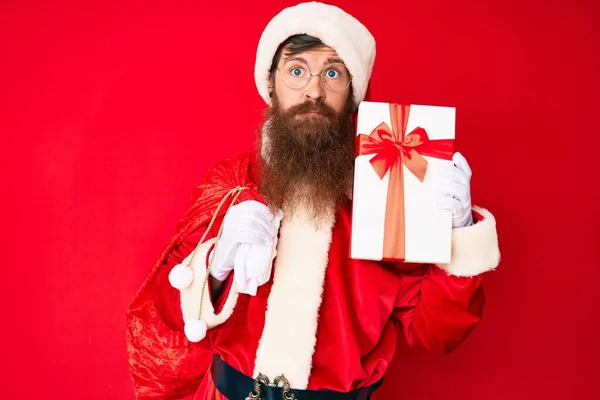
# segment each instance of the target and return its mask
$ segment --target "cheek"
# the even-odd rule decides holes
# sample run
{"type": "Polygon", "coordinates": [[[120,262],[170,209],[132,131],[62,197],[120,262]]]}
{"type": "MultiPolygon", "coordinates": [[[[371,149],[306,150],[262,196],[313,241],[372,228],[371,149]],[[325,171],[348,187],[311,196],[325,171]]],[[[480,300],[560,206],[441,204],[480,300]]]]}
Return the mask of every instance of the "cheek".
{"type": "Polygon", "coordinates": [[[290,89],[286,87],[282,84],[276,86],[276,94],[281,108],[284,112],[291,107],[298,104],[302,102],[302,98],[303,97],[299,96],[300,91],[295,91],[290,89]]]}
{"type": "Polygon", "coordinates": [[[337,92],[334,96],[330,96],[329,98],[330,102],[329,103],[330,107],[334,108],[338,113],[342,112],[346,103],[347,98],[348,94],[337,94],[337,92]]]}

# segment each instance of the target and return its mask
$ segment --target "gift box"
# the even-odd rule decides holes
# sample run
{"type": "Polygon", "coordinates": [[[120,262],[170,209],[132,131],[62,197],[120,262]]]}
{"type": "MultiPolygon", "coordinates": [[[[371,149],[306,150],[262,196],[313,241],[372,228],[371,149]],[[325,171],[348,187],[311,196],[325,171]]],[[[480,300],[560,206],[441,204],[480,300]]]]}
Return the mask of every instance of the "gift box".
{"type": "Polygon", "coordinates": [[[452,213],[446,210],[439,210],[427,175],[434,173],[435,168],[444,163],[452,163],[455,133],[455,108],[448,107],[369,102],[362,102],[358,108],[352,218],[351,258],[358,259],[442,264],[451,262],[452,213]]]}

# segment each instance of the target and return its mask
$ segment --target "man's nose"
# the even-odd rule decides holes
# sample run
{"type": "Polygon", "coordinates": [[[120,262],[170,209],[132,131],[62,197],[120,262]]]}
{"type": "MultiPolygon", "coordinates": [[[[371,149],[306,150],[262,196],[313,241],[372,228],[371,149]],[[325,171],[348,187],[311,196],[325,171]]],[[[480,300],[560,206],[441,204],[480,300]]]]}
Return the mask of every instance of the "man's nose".
{"type": "Polygon", "coordinates": [[[320,75],[311,75],[309,82],[305,88],[305,97],[314,101],[320,100],[325,98],[326,93],[320,75]]]}

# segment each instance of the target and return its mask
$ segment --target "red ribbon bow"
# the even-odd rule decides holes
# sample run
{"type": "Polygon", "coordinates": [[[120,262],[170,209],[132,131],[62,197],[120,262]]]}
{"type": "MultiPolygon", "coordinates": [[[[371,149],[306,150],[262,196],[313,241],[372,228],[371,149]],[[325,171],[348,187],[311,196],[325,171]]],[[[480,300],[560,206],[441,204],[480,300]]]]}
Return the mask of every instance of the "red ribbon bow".
{"type": "Polygon", "coordinates": [[[427,169],[427,162],[422,155],[443,159],[451,160],[454,149],[454,139],[430,140],[425,129],[418,127],[413,130],[407,135],[406,130],[410,109],[409,105],[389,104],[392,129],[383,122],[376,127],[370,135],[358,134],[356,146],[357,156],[361,155],[376,154],[369,160],[374,170],[381,180],[390,171],[384,227],[384,239],[383,260],[405,260],[405,255],[404,183],[403,164],[422,182],[427,169]]]}

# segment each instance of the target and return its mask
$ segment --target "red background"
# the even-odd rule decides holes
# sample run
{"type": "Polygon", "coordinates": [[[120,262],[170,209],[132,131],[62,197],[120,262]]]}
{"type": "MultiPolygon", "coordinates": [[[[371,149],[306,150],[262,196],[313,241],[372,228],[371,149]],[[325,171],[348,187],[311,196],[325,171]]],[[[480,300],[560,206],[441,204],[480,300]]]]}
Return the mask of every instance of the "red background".
{"type": "MultiPolygon", "coordinates": [[[[2,348],[1,399],[132,399],[125,350],[125,307],[173,230],[201,173],[213,162],[251,147],[264,105],[253,84],[253,61],[259,36],[269,19],[290,1],[264,1],[256,6],[240,0],[189,5],[139,4],[112,1],[101,4],[3,2],[0,9],[0,126],[3,150],[2,187],[3,274],[1,295],[2,348]]],[[[371,100],[457,106],[457,148],[467,156],[474,171],[472,186],[474,202],[490,209],[497,217],[503,260],[500,269],[486,280],[488,303],[483,321],[459,350],[445,358],[400,348],[379,399],[461,399],[590,398],[597,392],[598,334],[598,234],[592,229],[599,224],[597,183],[600,46],[598,1],[375,1],[337,2],[368,25],[379,43],[371,90],[371,100]]]]}

